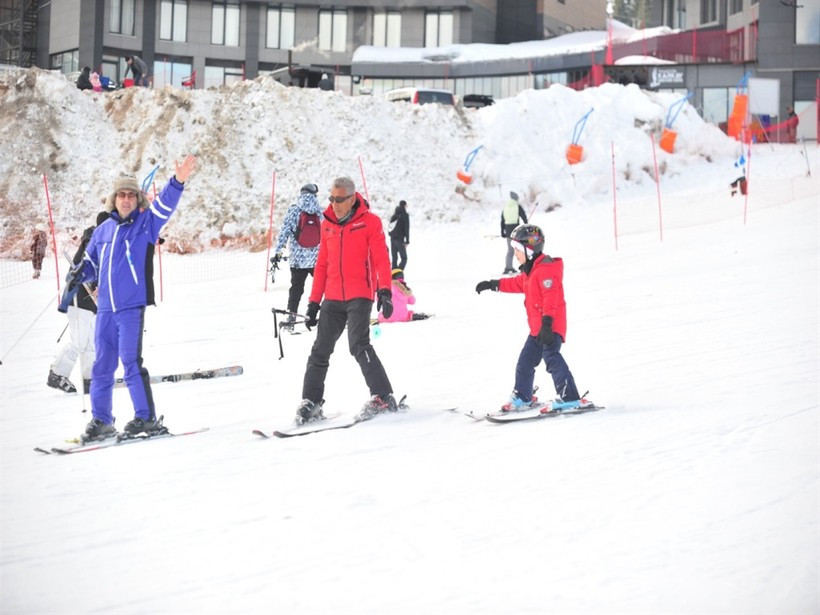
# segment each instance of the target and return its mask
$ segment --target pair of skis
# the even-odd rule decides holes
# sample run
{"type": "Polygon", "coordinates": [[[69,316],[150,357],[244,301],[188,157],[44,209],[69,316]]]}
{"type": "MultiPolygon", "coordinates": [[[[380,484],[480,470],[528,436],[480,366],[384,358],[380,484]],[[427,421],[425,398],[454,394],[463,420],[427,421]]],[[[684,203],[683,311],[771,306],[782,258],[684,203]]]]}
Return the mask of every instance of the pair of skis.
{"type": "MultiPolygon", "coordinates": [[[[40,447],[35,447],[34,451],[46,454],[64,455],[94,451],[112,447],[166,438],[180,437],[202,433],[208,431],[208,427],[182,432],[173,433],[164,428],[156,432],[145,432],[137,434],[130,434],[123,432],[114,433],[105,438],[86,441],[79,437],[63,446],[56,446],[48,448],[40,447]]],[[[164,417],[160,417],[160,422],[164,417]]]]}
{"type": "Polygon", "coordinates": [[[461,410],[457,408],[448,409],[448,411],[463,414],[477,422],[485,420],[491,423],[502,424],[523,421],[539,420],[599,411],[605,408],[585,400],[563,402],[559,401],[551,402],[533,407],[528,407],[520,410],[502,411],[482,414],[467,410],[461,410]]]}
{"type": "MultiPolygon", "coordinates": [[[[471,411],[448,407],[445,411],[463,414],[477,422],[485,420],[491,423],[501,424],[522,421],[539,420],[594,412],[604,409],[604,406],[599,406],[585,400],[563,402],[555,401],[532,408],[514,411],[478,414],[471,411]]],[[[324,431],[343,429],[347,429],[373,417],[365,419],[358,415],[351,416],[336,413],[329,415],[322,419],[301,425],[293,425],[286,428],[275,430],[271,433],[260,430],[253,430],[253,434],[266,439],[273,437],[284,438],[307,435],[324,431]]],[[[408,408],[404,403],[406,396],[399,403],[400,411],[408,408]]]]}
{"type": "MultiPolygon", "coordinates": [[[[255,435],[268,440],[272,437],[285,438],[308,435],[317,432],[350,428],[360,423],[371,420],[380,416],[396,414],[392,412],[385,412],[369,416],[364,416],[360,414],[352,415],[345,415],[341,413],[334,413],[326,415],[321,419],[311,421],[300,425],[294,424],[290,426],[275,430],[271,433],[256,429],[251,432],[255,435]]],[[[405,412],[410,408],[406,403],[406,394],[398,402],[398,412],[405,412]]]]}

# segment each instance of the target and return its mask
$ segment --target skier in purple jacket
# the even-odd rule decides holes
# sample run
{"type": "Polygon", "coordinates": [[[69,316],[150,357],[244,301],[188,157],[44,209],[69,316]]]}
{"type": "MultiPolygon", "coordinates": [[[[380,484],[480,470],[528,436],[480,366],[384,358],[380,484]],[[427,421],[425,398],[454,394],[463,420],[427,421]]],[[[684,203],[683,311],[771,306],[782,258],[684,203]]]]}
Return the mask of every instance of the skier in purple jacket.
{"type": "Polygon", "coordinates": [[[186,181],[196,166],[196,157],[189,156],[180,164],[176,163],[175,174],[153,202],[148,202],[134,177],[122,177],[117,180],[106,204],[111,210],[110,218],[95,230],[87,247],[84,259],[69,274],[60,310],[64,312],[81,283],[96,280],[98,284],[98,297],[95,342],[96,357],[92,370],[90,393],[93,418],[86,428],[84,441],[106,438],[116,434],[112,412],[114,376],[119,361],[123,363],[124,375],[136,416],[123,429],[128,434],[160,432],[164,429],[156,416],[148,371],[142,364],[142,340],[146,304],[153,301],[150,295],[151,282],[145,272],[152,264],[149,257],[162,229],[176,209],[186,181]]]}

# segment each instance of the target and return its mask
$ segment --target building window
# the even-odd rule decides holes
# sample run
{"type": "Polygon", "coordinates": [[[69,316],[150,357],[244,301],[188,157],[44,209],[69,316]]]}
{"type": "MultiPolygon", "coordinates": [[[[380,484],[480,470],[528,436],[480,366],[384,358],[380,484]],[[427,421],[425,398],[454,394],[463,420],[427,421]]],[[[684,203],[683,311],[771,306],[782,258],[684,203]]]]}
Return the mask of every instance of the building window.
{"type": "Polygon", "coordinates": [[[124,74],[124,69],[120,69],[121,63],[124,64],[122,56],[114,55],[108,55],[104,54],[102,57],[100,77],[108,77],[114,82],[118,83],[122,80],[120,76],[124,74]]]}
{"type": "Polygon", "coordinates": [[[135,8],[134,0],[110,0],[110,9],[109,32],[129,36],[134,36],[135,8]]]}
{"type": "Polygon", "coordinates": [[[267,24],[266,47],[274,49],[289,49],[294,46],[295,38],[295,9],[291,8],[282,8],[268,7],[267,12],[267,24]]]}
{"type": "Polygon", "coordinates": [[[401,47],[401,12],[375,12],[373,22],[373,46],[382,47],[401,47]]]}
{"type": "Polygon", "coordinates": [[[700,12],[701,24],[705,24],[712,23],[717,21],[717,0],[700,0],[700,12]]]}
{"type": "Polygon", "coordinates": [[[820,0],[799,0],[800,8],[795,9],[795,43],[800,44],[815,45],[820,44],[820,0]]]}
{"type": "Polygon", "coordinates": [[[210,65],[205,67],[205,72],[204,87],[216,87],[244,80],[244,74],[241,65],[224,67],[222,66],[212,66],[210,65]]]}
{"type": "Polygon", "coordinates": [[[347,13],[343,10],[319,10],[319,39],[318,48],[324,51],[345,52],[347,45],[347,13]]]}
{"type": "Polygon", "coordinates": [[[178,42],[187,42],[187,0],[161,0],[160,9],[160,39],[178,42]]]}
{"type": "Polygon", "coordinates": [[[443,11],[440,12],[428,12],[425,16],[425,47],[435,47],[453,44],[453,12],[443,11]]]}
{"type": "Polygon", "coordinates": [[[188,79],[192,73],[192,64],[191,60],[187,58],[181,59],[172,59],[165,61],[155,61],[154,64],[152,77],[154,88],[160,88],[166,85],[171,85],[182,88],[183,81],[188,79]]]}
{"type": "Polygon", "coordinates": [[[240,9],[239,4],[231,3],[214,3],[212,6],[212,21],[211,44],[229,46],[239,46],[240,22],[240,9]]]}
{"type": "Polygon", "coordinates": [[[702,111],[702,116],[705,121],[717,125],[727,122],[729,114],[729,109],[733,99],[733,93],[727,88],[718,88],[703,88],[702,97],[703,102],[702,111]]]}
{"type": "Polygon", "coordinates": [[[68,74],[79,70],[79,65],[78,50],[74,50],[51,55],[51,70],[59,70],[63,74],[68,74]]]}
{"type": "Polygon", "coordinates": [[[730,0],[729,7],[729,13],[734,14],[742,12],[743,8],[743,0],[730,0]]]}

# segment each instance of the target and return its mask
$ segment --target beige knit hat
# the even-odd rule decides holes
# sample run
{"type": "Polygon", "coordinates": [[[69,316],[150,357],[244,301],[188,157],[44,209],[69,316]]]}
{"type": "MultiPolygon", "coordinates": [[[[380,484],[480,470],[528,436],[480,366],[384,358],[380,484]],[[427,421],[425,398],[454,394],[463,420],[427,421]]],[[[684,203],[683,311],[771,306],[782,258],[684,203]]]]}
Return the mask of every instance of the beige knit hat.
{"type": "Polygon", "coordinates": [[[137,193],[138,208],[148,208],[148,202],[145,196],[142,192],[138,183],[135,177],[131,175],[121,175],[115,182],[112,192],[107,199],[105,205],[106,210],[110,212],[115,209],[115,200],[117,192],[124,190],[132,191],[137,193]]]}

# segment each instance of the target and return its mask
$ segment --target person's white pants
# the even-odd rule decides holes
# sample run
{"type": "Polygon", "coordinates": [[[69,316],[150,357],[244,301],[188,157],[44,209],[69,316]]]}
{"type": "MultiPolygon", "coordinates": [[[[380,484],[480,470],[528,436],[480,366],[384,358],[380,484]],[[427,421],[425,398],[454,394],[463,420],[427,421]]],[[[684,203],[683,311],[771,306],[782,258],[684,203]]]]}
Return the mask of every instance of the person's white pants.
{"type": "Polygon", "coordinates": [[[80,363],[83,380],[90,380],[92,367],[95,359],[95,350],[94,341],[96,313],[70,305],[67,311],[70,335],[60,348],[51,367],[55,374],[69,378],[79,356],[80,363]]]}

